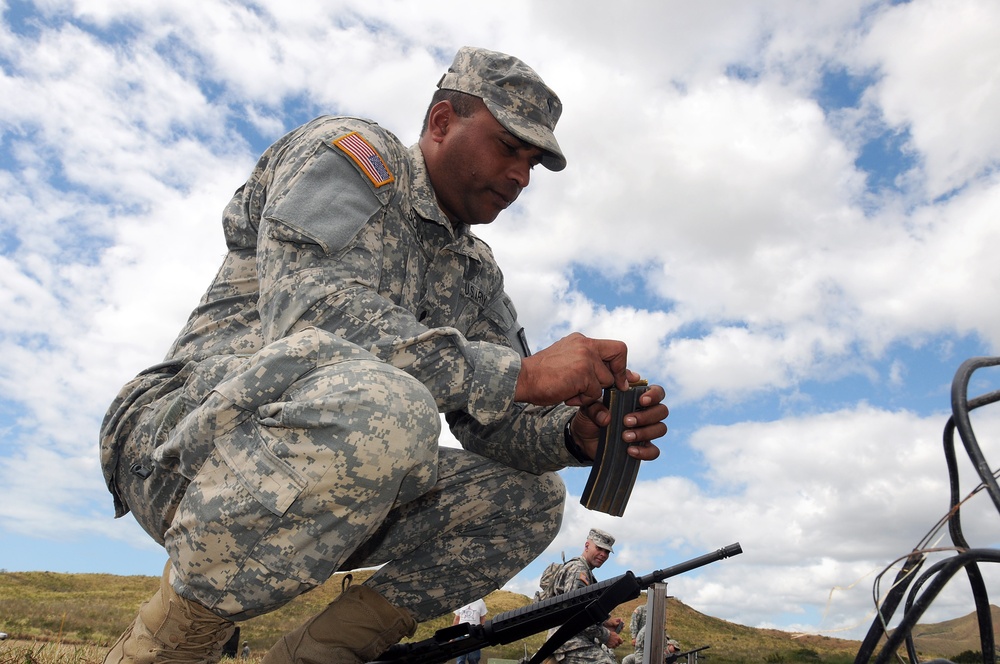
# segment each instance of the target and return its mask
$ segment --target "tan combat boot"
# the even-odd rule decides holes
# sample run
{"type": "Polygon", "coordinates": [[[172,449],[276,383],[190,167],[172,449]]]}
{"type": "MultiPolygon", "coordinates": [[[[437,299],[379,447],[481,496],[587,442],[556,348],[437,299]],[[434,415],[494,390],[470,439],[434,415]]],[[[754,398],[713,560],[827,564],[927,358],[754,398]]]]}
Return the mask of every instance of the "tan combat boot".
{"type": "Polygon", "coordinates": [[[105,664],[156,664],[172,662],[217,662],[221,657],[221,649],[235,630],[235,624],[214,614],[202,605],[179,596],[173,590],[168,580],[170,566],[169,561],[161,578],[160,588],[152,598],[142,605],[136,618],[110,650],[104,661],[105,664]]]}
{"type": "Polygon", "coordinates": [[[263,660],[263,664],[358,664],[371,661],[402,638],[412,636],[416,629],[417,623],[407,610],[394,607],[376,592],[364,586],[351,586],[321,612],[296,629],[282,637],[266,654],[263,660]]]}

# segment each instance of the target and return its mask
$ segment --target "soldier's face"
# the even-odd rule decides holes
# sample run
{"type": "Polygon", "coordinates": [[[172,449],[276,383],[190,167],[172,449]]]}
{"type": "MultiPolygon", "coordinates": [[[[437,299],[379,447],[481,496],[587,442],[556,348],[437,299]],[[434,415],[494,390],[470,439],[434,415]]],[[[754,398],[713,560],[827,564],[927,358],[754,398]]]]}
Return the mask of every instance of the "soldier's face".
{"type": "Polygon", "coordinates": [[[599,568],[606,562],[610,555],[610,551],[606,549],[597,546],[588,540],[585,544],[584,556],[593,568],[599,568]]]}
{"type": "Polygon", "coordinates": [[[440,204],[451,220],[468,224],[483,224],[492,222],[500,213],[516,200],[522,190],[529,185],[531,169],[540,162],[542,151],[510,134],[483,105],[472,117],[465,118],[452,114],[448,129],[442,140],[443,158],[437,173],[432,175],[432,181],[440,204]]]}

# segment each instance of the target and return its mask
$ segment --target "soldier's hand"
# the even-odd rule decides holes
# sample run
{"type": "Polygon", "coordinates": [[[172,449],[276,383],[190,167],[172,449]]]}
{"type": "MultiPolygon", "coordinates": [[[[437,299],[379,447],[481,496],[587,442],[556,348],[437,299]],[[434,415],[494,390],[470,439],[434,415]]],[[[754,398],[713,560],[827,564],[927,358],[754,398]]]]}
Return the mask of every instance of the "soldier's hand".
{"type": "Polygon", "coordinates": [[[606,644],[609,648],[613,649],[618,647],[623,641],[619,634],[612,630],[610,634],[609,638],[606,644]]]}
{"type": "MultiPolygon", "coordinates": [[[[664,421],[670,413],[667,405],[662,402],[665,397],[664,387],[652,384],[639,398],[639,406],[643,409],[626,415],[623,420],[625,428],[622,434],[622,441],[629,444],[627,452],[630,456],[642,460],[653,460],[659,456],[660,450],[652,441],[666,434],[667,427],[664,421]]],[[[610,413],[603,403],[599,402],[582,407],[571,421],[570,430],[574,440],[592,460],[596,456],[599,439],[600,427],[610,424],[610,413]]],[[[635,381],[639,379],[638,374],[628,371],[628,380],[635,381]]]]}
{"type": "Polygon", "coordinates": [[[604,387],[615,386],[623,390],[629,387],[626,368],[627,346],[619,341],[588,338],[578,333],[573,333],[535,354],[523,359],[515,391],[515,400],[541,406],[548,406],[563,403],[572,406],[586,406],[596,402],[606,411],[601,402],[604,387]]]}

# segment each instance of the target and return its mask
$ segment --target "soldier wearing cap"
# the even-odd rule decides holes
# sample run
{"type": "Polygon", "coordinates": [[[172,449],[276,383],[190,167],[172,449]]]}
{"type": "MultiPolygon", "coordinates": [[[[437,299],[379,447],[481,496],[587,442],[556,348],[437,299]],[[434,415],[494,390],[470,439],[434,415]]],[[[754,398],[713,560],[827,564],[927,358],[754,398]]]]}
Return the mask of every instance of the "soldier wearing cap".
{"type": "Polygon", "coordinates": [[[670,664],[678,659],[682,649],[678,641],[668,637],[664,645],[664,660],[666,664],[670,664]]]}
{"type": "MultiPolygon", "coordinates": [[[[620,632],[624,622],[621,618],[610,618],[604,622],[588,627],[558,648],[550,659],[563,664],[614,664],[618,661],[609,652],[622,643],[620,632]]],[[[603,530],[593,528],[589,532],[581,555],[565,562],[553,582],[553,594],[561,594],[597,583],[593,570],[602,566],[613,551],[615,538],[603,530]]],[[[559,628],[555,628],[549,631],[550,636],[559,628]]]]}
{"type": "MultiPolygon", "coordinates": [[[[215,661],[237,622],[275,610],[340,571],[380,567],[364,584],[350,585],[324,610],[274,644],[263,660],[267,662],[368,662],[426,621],[499,588],[545,549],[560,527],[565,489],[555,470],[591,463],[608,410],[599,402],[602,388],[638,377],[627,369],[625,344],[574,334],[531,356],[493,255],[470,227],[491,222],[528,186],[533,165],[559,170],[567,163],[553,132],[562,109],[559,99],[534,71],[511,55],[463,47],[438,85],[417,144],[409,148],[373,121],[322,116],[289,133],[267,149],[222,214],[228,252],[216,276],[162,362],[139,374],[118,393],[101,428],[101,465],[119,517],[129,513],[169,553],[159,589],[109,652],[105,662],[215,661]],[[438,448],[442,412],[463,449],[438,448]]],[[[650,441],[666,433],[662,387],[646,392],[645,410],[624,419],[636,442],[650,441]]],[[[658,449],[652,445],[630,448],[641,459],[656,458],[658,449]]]]}

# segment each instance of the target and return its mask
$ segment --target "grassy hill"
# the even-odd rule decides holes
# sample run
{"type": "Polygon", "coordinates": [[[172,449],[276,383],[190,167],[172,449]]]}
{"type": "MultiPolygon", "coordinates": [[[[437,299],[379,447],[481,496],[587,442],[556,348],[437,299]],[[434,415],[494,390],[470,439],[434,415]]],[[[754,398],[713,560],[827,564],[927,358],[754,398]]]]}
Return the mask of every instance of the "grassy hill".
{"type": "MultiPolygon", "coordinates": [[[[979,653],[981,646],[978,625],[975,614],[971,614],[963,617],[939,623],[924,625],[917,625],[912,632],[915,644],[922,649],[954,655],[969,650],[979,653]],[[956,651],[956,644],[961,644],[956,651]]],[[[990,605],[995,640],[1000,643],[1000,607],[990,605]]]]}
{"type": "MultiPolygon", "coordinates": [[[[111,644],[134,617],[138,606],[157,590],[158,577],[97,574],[61,574],[45,572],[0,572],[0,631],[10,634],[11,640],[0,645],[0,663],[31,661],[40,664],[67,661],[83,664],[101,661],[103,648],[111,644]],[[57,643],[82,646],[71,659],[65,660],[11,653],[13,640],[29,644],[57,643]]],[[[860,642],[820,636],[798,636],[787,632],[751,628],[704,615],[670,597],[666,611],[668,632],[687,649],[708,645],[709,649],[699,655],[714,664],[742,662],[825,662],[834,664],[854,662],[860,642]]],[[[255,655],[263,654],[278,637],[321,609],[340,593],[343,575],[336,575],[327,584],[301,597],[276,612],[241,623],[241,638],[248,641],[255,655]]],[[[933,625],[920,626],[914,633],[922,659],[955,655],[963,651],[980,649],[974,614],[959,619],[933,625]]],[[[541,647],[545,635],[536,635],[520,642],[483,651],[484,664],[488,658],[516,659],[541,647]]],[[[497,590],[486,598],[491,616],[529,604],[527,596],[497,590]]],[[[436,630],[451,624],[450,614],[421,624],[413,640],[429,638],[436,630]]],[[[618,606],[612,614],[628,622],[631,612],[645,597],[618,606]]],[[[615,652],[620,659],[632,651],[627,642],[615,652]]],[[[355,584],[367,578],[370,572],[355,573],[355,584]]]]}

